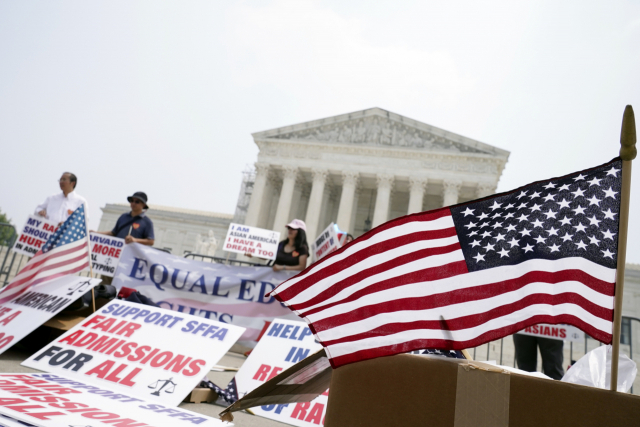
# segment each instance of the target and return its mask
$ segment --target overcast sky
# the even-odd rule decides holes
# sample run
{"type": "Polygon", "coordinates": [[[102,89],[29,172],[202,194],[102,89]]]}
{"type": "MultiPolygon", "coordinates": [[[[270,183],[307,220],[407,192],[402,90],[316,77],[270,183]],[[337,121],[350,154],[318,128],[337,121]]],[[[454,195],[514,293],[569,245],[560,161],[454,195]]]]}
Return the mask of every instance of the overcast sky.
{"type": "MultiPolygon", "coordinates": [[[[79,175],[78,192],[89,200],[92,229],[97,227],[105,203],[122,202],[135,191],[147,191],[151,204],[233,213],[244,167],[256,161],[257,151],[250,133],[376,106],[511,151],[511,156],[498,186],[499,191],[603,163],[618,155],[621,116],[626,104],[633,104],[640,118],[640,3],[631,1],[432,2],[422,1],[324,1],[304,0],[215,2],[209,1],[0,1],[0,208],[18,226],[43,198],[59,191],[56,180],[65,169],[79,175]]],[[[636,167],[632,188],[628,261],[640,263],[640,167],[636,167]]]]}

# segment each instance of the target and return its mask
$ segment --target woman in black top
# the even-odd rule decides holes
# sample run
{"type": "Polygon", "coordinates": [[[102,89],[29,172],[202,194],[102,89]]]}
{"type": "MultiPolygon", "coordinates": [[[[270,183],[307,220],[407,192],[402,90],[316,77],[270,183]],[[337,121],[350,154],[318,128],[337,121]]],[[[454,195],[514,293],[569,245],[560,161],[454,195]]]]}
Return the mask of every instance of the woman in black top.
{"type": "Polygon", "coordinates": [[[307,260],[309,253],[306,238],[306,226],[304,222],[295,218],[293,221],[286,226],[288,231],[287,238],[279,243],[275,262],[273,266],[274,271],[288,270],[301,271],[306,268],[307,260]]]}

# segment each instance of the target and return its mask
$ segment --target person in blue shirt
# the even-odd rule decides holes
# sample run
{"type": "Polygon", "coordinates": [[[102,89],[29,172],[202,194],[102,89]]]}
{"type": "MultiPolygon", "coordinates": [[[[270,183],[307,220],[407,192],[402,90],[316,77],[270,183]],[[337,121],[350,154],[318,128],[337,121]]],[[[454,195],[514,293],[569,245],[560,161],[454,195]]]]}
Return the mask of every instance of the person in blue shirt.
{"type": "Polygon", "coordinates": [[[144,245],[153,246],[155,237],[152,221],[145,215],[148,209],[147,202],[147,195],[143,192],[136,192],[127,198],[131,207],[131,211],[127,213],[122,214],[117,221],[115,227],[110,231],[100,231],[96,232],[104,235],[113,236],[125,239],[125,243],[139,243],[144,245]]]}

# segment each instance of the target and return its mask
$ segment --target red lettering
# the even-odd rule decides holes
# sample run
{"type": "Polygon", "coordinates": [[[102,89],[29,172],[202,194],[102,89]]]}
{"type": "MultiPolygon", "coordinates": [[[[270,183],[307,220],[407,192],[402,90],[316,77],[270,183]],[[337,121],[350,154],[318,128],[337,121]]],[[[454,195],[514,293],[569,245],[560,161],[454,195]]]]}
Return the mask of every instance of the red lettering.
{"type": "Polygon", "coordinates": [[[284,369],[282,368],[276,367],[274,366],[268,378],[267,377],[267,381],[273,378],[274,377],[284,369]]]}
{"type": "Polygon", "coordinates": [[[76,341],[73,345],[79,347],[85,346],[91,343],[97,339],[99,335],[93,332],[89,332],[81,338],[76,341]]]}
{"type": "Polygon", "coordinates": [[[182,374],[186,376],[193,376],[199,373],[201,369],[201,366],[205,365],[207,361],[200,359],[199,359],[192,361],[189,365],[189,370],[184,370],[183,369],[182,374]]]}
{"type": "Polygon", "coordinates": [[[552,329],[551,327],[551,336],[556,337],[558,337],[558,329],[557,327],[553,327],[552,329]]]}
{"type": "Polygon", "coordinates": [[[264,364],[262,364],[259,368],[255,375],[253,377],[254,380],[263,381],[265,381],[266,378],[271,369],[271,366],[264,364]]]}
{"type": "Polygon", "coordinates": [[[107,360],[84,374],[89,376],[94,374],[99,378],[104,379],[111,369],[115,364],[115,362],[113,361],[107,360]]]}
{"type": "Polygon", "coordinates": [[[120,257],[121,249],[117,249],[115,252],[114,257],[118,258],[120,257]]]}
{"type": "Polygon", "coordinates": [[[18,311],[11,314],[5,318],[1,320],[0,321],[0,325],[6,325],[9,323],[18,316],[21,312],[22,311],[18,311]]]}
{"type": "Polygon", "coordinates": [[[562,338],[566,338],[566,331],[563,327],[562,329],[561,327],[559,335],[561,339],[562,338]]]}
{"type": "Polygon", "coordinates": [[[65,342],[71,345],[75,342],[76,339],[83,335],[84,331],[83,330],[79,330],[75,332],[66,337],[59,340],[59,342],[65,342]]]}
{"type": "Polygon", "coordinates": [[[115,370],[108,375],[105,379],[109,381],[117,383],[121,381],[121,378],[117,377],[118,374],[127,368],[127,364],[120,364],[115,370]]]}
{"type": "Polygon", "coordinates": [[[115,254],[116,249],[114,248],[110,248],[108,254],[108,256],[114,256],[115,254]]]}
{"type": "Polygon", "coordinates": [[[304,420],[307,411],[311,403],[307,402],[303,402],[305,403],[297,403],[292,413],[291,417],[293,418],[297,418],[301,420],[304,420]]]}
{"type": "Polygon", "coordinates": [[[125,378],[120,381],[120,384],[124,385],[128,387],[132,387],[136,383],[132,381],[135,377],[141,370],[141,368],[135,368],[132,372],[128,374],[125,378]]]}
{"type": "Polygon", "coordinates": [[[306,422],[312,422],[316,424],[320,424],[321,421],[324,408],[324,405],[320,403],[315,403],[309,414],[305,419],[306,422]]]}

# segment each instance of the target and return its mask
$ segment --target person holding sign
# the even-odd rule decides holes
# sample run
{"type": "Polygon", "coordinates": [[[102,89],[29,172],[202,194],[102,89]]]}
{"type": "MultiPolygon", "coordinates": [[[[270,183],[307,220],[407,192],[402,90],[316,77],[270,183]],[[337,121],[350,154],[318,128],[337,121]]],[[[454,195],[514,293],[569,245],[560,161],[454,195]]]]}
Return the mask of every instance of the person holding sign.
{"type": "Polygon", "coordinates": [[[306,239],[306,224],[301,220],[295,219],[286,225],[288,231],[287,238],[279,243],[275,262],[272,268],[275,271],[288,270],[301,271],[305,269],[307,264],[307,259],[309,254],[308,245],[306,239]]]}
{"type": "Polygon", "coordinates": [[[143,192],[136,192],[127,198],[131,207],[131,211],[120,216],[113,230],[109,231],[101,231],[95,232],[100,234],[117,237],[125,239],[125,243],[139,243],[144,245],[153,246],[155,237],[152,221],[145,215],[148,209],[147,202],[147,195],[143,192]]]}
{"type": "Polygon", "coordinates": [[[88,221],[88,207],[86,199],[75,192],[77,182],[77,178],[75,174],[68,172],[64,172],[58,182],[62,192],[48,197],[44,202],[36,207],[35,214],[45,218],[57,225],[62,224],[79,207],[84,204],[85,217],[88,221]]]}

